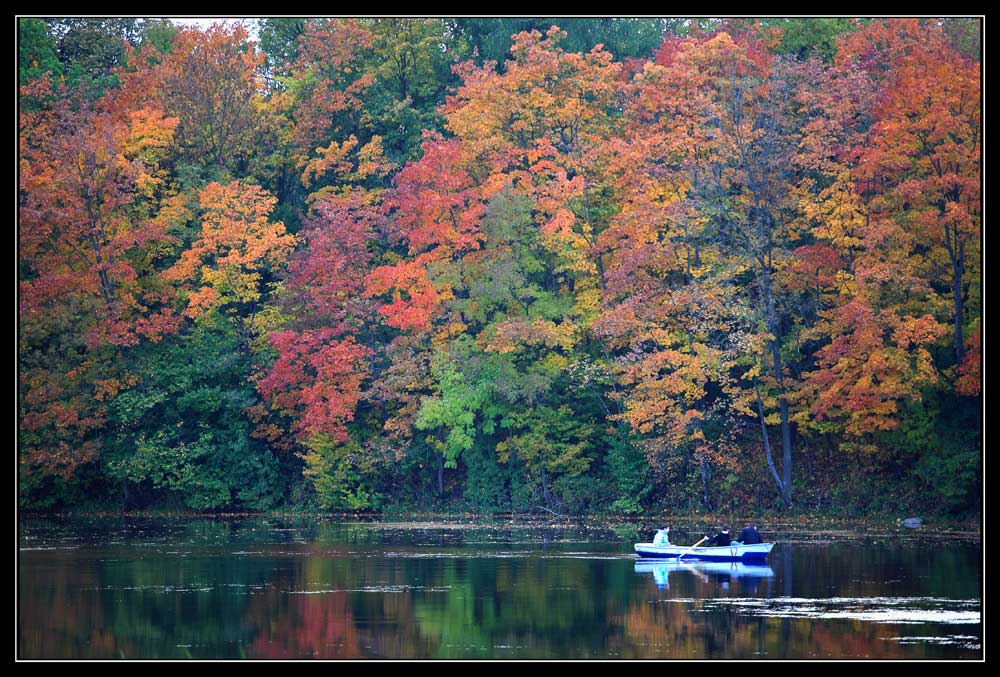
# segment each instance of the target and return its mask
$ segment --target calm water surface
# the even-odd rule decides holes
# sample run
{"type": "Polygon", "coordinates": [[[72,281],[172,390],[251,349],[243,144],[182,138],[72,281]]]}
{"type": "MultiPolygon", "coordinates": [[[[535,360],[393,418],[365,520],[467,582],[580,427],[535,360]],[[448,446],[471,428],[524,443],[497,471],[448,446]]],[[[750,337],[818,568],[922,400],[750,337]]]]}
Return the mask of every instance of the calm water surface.
{"type": "MultiPolygon", "coordinates": [[[[615,528],[501,521],[377,522],[271,518],[194,520],[123,519],[25,520],[19,535],[18,656],[23,659],[125,658],[130,659],[421,659],[679,659],[982,659],[982,553],[978,537],[929,538],[918,533],[800,533],[763,530],[766,538],[777,543],[765,566],[734,564],[675,564],[635,559],[632,543],[652,540],[652,524],[615,528]]],[[[700,535],[674,527],[672,541],[692,544],[700,535]]]]}

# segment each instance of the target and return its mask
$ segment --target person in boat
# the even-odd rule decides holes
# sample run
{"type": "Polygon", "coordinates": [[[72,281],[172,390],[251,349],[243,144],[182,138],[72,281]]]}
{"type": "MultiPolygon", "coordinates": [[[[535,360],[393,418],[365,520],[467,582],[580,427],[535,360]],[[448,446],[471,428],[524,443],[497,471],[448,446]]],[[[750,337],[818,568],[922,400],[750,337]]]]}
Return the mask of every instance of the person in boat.
{"type": "Polygon", "coordinates": [[[757,530],[754,523],[750,522],[741,532],[738,539],[742,544],[747,545],[759,544],[763,542],[763,540],[760,534],[757,530]]]}
{"type": "Polygon", "coordinates": [[[664,547],[670,545],[669,538],[669,530],[670,530],[669,526],[664,529],[659,529],[654,537],[653,542],[653,546],[659,546],[664,547]]]}
{"type": "Polygon", "coordinates": [[[723,525],[722,529],[705,545],[708,546],[730,546],[731,540],[729,530],[729,525],[723,525]]]}

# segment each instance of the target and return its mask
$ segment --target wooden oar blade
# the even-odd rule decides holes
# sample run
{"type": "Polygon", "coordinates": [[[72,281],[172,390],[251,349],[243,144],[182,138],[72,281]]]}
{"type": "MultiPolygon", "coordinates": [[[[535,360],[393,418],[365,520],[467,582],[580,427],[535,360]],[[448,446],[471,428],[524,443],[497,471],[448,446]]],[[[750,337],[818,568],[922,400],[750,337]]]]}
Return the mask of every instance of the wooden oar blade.
{"type": "Polygon", "coordinates": [[[704,537],[685,551],[685,552],[678,556],[678,561],[683,557],[691,552],[695,548],[707,539],[708,537],[704,537]]]}

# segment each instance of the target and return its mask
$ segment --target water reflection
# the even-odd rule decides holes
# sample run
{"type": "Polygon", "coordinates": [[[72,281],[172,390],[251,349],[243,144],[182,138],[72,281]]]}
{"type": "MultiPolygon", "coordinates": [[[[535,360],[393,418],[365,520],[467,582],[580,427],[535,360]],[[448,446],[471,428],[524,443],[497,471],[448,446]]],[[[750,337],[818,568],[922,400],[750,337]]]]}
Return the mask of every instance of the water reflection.
{"type": "Polygon", "coordinates": [[[916,541],[884,543],[779,542],[767,564],[635,560],[631,553],[632,535],[571,527],[473,523],[428,525],[268,519],[246,520],[28,522],[20,533],[18,646],[20,658],[258,658],[262,659],[445,658],[977,658],[981,656],[979,543],[952,543],[942,550],[916,541]]]}
{"type": "Polygon", "coordinates": [[[738,562],[714,562],[691,560],[640,559],[635,562],[634,569],[636,573],[651,573],[658,587],[667,590],[670,586],[669,578],[672,572],[679,576],[694,575],[705,583],[714,582],[722,589],[728,590],[732,581],[737,580],[748,593],[753,594],[759,589],[761,582],[775,576],[774,570],[766,564],[738,562]]]}

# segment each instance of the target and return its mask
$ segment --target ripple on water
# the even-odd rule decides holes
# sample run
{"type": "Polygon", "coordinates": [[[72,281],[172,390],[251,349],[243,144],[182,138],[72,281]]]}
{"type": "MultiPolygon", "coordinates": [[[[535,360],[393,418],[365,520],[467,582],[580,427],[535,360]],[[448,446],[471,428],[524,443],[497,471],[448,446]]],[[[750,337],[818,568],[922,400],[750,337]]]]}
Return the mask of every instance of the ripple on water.
{"type": "Polygon", "coordinates": [[[306,590],[288,590],[282,591],[286,594],[301,594],[305,595],[337,593],[400,593],[412,591],[437,592],[445,592],[450,590],[450,587],[433,587],[402,585],[385,585],[381,586],[365,586],[357,588],[306,590]]]}
{"type": "Polygon", "coordinates": [[[754,616],[799,618],[833,620],[855,620],[891,624],[939,623],[944,624],[977,624],[981,622],[980,601],[930,597],[816,598],[796,598],[782,597],[769,599],[751,598],[719,598],[703,600],[706,607],[738,607],[744,613],[754,616]]]}
{"type": "Polygon", "coordinates": [[[978,637],[969,635],[954,635],[950,636],[906,636],[882,638],[887,641],[894,641],[900,644],[932,644],[946,646],[956,646],[964,649],[979,650],[981,645],[978,637]]]}

